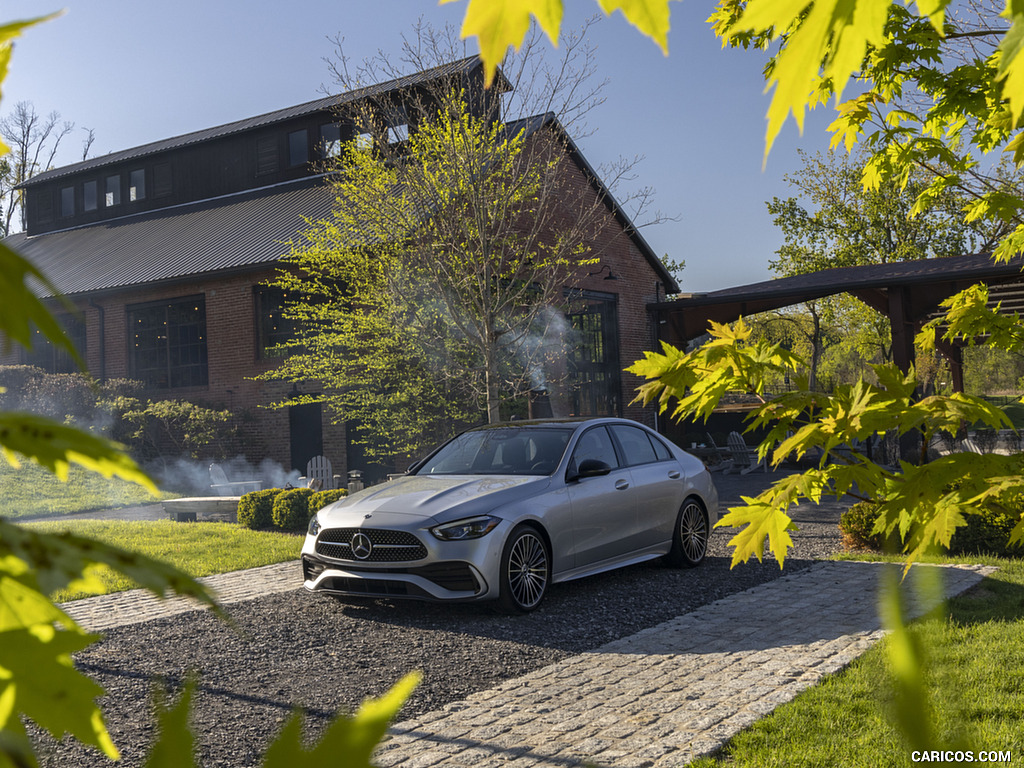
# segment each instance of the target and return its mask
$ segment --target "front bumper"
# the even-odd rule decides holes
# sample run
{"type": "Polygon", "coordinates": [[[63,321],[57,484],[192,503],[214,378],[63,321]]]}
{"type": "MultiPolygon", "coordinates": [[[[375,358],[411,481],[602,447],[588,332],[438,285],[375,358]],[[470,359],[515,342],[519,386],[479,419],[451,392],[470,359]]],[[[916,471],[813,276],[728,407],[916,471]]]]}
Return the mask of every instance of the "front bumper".
{"type": "Polygon", "coordinates": [[[314,555],[303,554],[302,561],[304,584],[306,590],[351,596],[450,601],[463,601],[479,599],[488,593],[488,583],[479,570],[470,563],[458,561],[441,561],[416,566],[362,567],[356,564],[332,562],[314,555]]]}

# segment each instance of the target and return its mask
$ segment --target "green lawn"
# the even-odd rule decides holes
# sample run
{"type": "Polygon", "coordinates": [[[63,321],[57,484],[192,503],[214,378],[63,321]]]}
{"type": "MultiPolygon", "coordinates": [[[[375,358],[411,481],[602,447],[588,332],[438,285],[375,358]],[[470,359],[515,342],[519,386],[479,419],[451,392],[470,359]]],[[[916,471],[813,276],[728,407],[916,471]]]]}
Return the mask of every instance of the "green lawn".
{"type": "MultiPolygon", "coordinates": [[[[168,562],[195,577],[227,572],[298,559],[303,537],[291,534],[252,531],[229,523],[176,523],[168,520],[141,522],[85,520],[27,523],[28,527],[49,532],[67,530],[77,535],[86,536],[168,562]]],[[[102,567],[99,572],[108,592],[124,591],[138,586],[116,573],[102,567]]],[[[62,591],[54,596],[55,601],[61,602],[88,596],[84,594],[62,591]]]]}
{"type": "Polygon", "coordinates": [[[16,469],[0,458],[0,515],[10,519],[39,516],[53,516],[142,504],[153,503],[159,500],[139,486],[116,479],[106,479],[100,475],[72,466],[67,482],[62,482],[49,472],[33,462],[23,461],[20,468],[16,469]]]}
{"type": "MultiPolygon", "coordinates": [[[[945,615],[916,622],[912,630],[924,649],[925,676],[932,698],[934,734],[926,748],[1011,751],[1015,765],[1024,754],[1024,567],[1020,561],[971,558],[998,565],[1001,570],[983,581],[979,587],[949,603],[945,615]]],[[[884,640],[841,673],[830,677],[734,737],[716,757],[695,762],[697,768],[725,766],[788,766],[910,766],[912,749],[895,726],[887,644],[884,640]]]]}

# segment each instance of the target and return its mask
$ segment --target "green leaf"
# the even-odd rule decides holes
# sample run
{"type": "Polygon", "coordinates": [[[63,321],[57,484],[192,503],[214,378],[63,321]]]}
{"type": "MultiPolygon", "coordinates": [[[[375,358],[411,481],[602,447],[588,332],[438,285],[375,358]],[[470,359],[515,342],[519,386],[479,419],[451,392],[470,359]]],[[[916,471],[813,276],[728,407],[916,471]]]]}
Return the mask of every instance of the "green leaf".
{"type": "Polygon", "coordinates": [[[341,756],[345,768],[369,768],[372,754],[386,733],[388,725],[395,717],[421,679],[420,672],[412,672],[400,681],[381,699],[365,701],[353,717],[339,715],[334,719],[318,742],[308,750],[303,743],[301,714],[293,713],[282,731],[268,749],[264,757],[263,768],[320,768],[338,763],[341,756]]]}
{"type": "Polygon", "coordinates": [[[610,16],[615,10],[621,10],[626,19],[643,33],[654,40],[661,48],[664,54],[668,56],[668,33],[670,29],[670,15],[669,0],[599,0],[599,4],[604,12],[610,16]]]}
{"type": "Polygon", "coordinates": [[[190,675],[176,703],[172,706],[167,705],[164,692],[158,690],[155,694],[159,735],[152,748],[145,764],[145,768],[194,768],[194,736],[190,728],[189,719],[192,698],[196,684],[194,677],[190,675]]]}
{"type": "Polygon", "coordinates": [[[734,527],[746,526],[730,540],[729,545],[734,547],[731,568],[756,556],[759,561],[763,561],[765,538],[779,562],[780,570],[783,567],[786,553],[793,543],[788,531],[796,529],[795,523],[781,509],[764,501],[763,496],[757,498],[741,497],[747,506],[733,507],[718,522],[715,527],[729,526],[734,527]]]}
{"type": "MultiPolygon", "coordinates": [[[[564,8],[560,0],[469,0],[461,31],[462,38],[474,36],[478,38],[481,58],[485,66],[486,82],[488,86],[492,83],[497,68],[511,45],[518,50],[529,27],[531,16],[536,19],[538,24],[556,48],[564,8]]],[[[456,0],[441,0],[442,5],[456,0]]]]}
{"type": "Polygon", "coordinates": [[[0,728],[7,729],[12,718],[27,717],[58,739],[69,733],[84,744],[95,746],[113,760],[119,754],[102,722],[102,716],[94,700],[103,692],[101,687],[75,669],[71,657],[72,653],[82,650],[99,637],[79,632],[59,631],[51,625],[37,625],[29,629],[10,630],[0,633],[0,698],[4,705],[0,714],[0,728]]]}
{"type": "Polygon", "coordinates": [[[209,606],[216,606],[213,596],[201,583],[170,565],[154,559],[97,541],[67,533],[52,534],[42,533],[0,520],[0,554],[17,558],[33,565],[31,576],[41,592],[47,594],[72,584],[79,590],[88,585],[82,582],[83,575],[92,565],[103,564],[123,574],[161,598],[168,591],[193,598],[209,606]]]}
{"type": "Polygon", "coordinates": [[[58,291],[40,271],[23,257],[0,242],[0,294],[4,299],[0,304],[0,328],[9,339],[27,348],[32,348],[33,328],[38,328],[53,344],[67,352],[79,365],[83,364],[80,355],[60,325],[40,299],[32,291],[29,281],[37,281],[49,294],[58,295],[58,291]]]}
{"type": "Polygon", "coordinates": [[[31,457],[65,481],[70,463],[76,463],[107,478],[115,476],[141,485],[155,494],[159,491],[152,480],[116,444],[75,428],[35,414],[6,412],[0,412],[0,449],[11,464],[19,466],[18,454],[31,457]]]}

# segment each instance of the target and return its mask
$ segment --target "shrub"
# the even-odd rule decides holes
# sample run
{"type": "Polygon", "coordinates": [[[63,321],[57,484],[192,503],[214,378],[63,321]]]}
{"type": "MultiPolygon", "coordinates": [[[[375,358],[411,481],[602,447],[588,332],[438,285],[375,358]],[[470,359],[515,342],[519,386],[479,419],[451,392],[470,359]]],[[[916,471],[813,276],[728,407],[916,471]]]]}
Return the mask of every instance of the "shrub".
{"type": "Polygon", "coordinates": [[[244,527],[255,530],[270,529],[273,525],[273,504],[277,496],[284,491],[275,488],[256,491],[245,494],[239,500],[237,516],[238,523],[244,527]]]}
{"type": "Polygon", "coordinates": [[[347,489],[323,490],[315,493],[310,497],[309,505],[310,517],[324,507],[348,495],[347,489]]]}
{"type": "MultiPolygon", "coordinates": [[[[1007,507],[993,505],[981,513],[966,515],[966,525],[957,529],[952,538],[949,549],[949,555],[984,554],[1005,557],[1024,557],[1024,549],[1009,545],[1009,535],[1024,510],[1024,495],[1014,500],[1013,504],[1007,507]]],[[[878,505],[872,502],[860,502],[849,508],[841,517],[839,525],[844,546],[848,549],[865,549],[897,552],[902,550],[898,532],[893,532],[888,538],[873,532],[875,522],[879,514],[878,505]]]]}
{"type": "Polygon", "coordinates": [[[312,515],[310,511],[310,499],[314,494],[313,489],[303,488],[297,488],[280,492],[273,501],[272,512],[272,519],[274,527],[285,531],[300,531],[305,530],[312,515]]]}
{"type": "MultiPolygon", "coordinates": [[[[879,514],[877,505],[872,502],[860,502],[853,505],[841,515],[839,526],[842,533],[842,541],[845,548],[852,550],[861,550],[866,549],[880,551],[885,550],[886,537],[881,534],[874,533],[874,526],[879,514]]],[[[891,542],[894,546],[888,548],[897,552],[899,548],[899,541],[898,534],[894,534],[895,541],[891,542]]]]}

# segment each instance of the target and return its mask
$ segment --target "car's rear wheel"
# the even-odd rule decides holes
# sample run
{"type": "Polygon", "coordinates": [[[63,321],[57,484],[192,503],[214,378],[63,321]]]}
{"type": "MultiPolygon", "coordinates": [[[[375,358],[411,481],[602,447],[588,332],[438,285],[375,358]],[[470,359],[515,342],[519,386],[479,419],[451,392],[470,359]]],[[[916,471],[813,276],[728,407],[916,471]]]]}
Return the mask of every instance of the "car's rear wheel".
{"type": "Polygon", "coordinates": [[[709,536],[708,516],[700,501],[691,496],[683,504],[679,512],[674,531],[672,547],[666,559],[669,564],[676,567],[695,567],[703,561],[707,551],[709,536]]]}
{"type": "Polygon", "coordinates": [[[551,556],[546,542],[541,533],[531,526],[521,525],[514,529],[505,545],[501,560],[500,587],[499,602],[503,610],[512,613],[525,613],[533,610],[542,602],[550,581],[551,556]]]}

